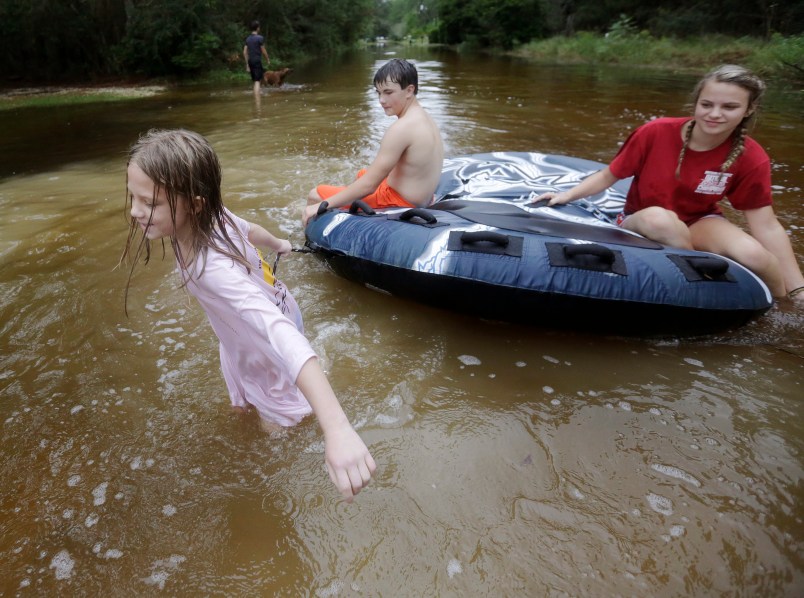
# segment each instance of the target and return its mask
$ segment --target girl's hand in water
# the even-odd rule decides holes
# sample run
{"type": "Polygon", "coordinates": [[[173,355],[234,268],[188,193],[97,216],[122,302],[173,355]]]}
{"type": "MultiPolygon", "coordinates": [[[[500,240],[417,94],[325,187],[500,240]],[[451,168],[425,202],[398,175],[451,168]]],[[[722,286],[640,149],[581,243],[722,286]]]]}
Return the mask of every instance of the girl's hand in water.
{"type": "Polygon", "coordinates": [[[354,496],[358,494],[369,482],[376,468],[374,460],[363,441],[348,422],[344,425],[330,430],[325,433],[325,461],[330,478],[347,502],[352,502],[354,496]]]}
{"type": "Polygon", "coordinates": [[[797,308],[804,308],[804,286],[793,289],[788,295],[788,297],[793,303],[797,308]]]}

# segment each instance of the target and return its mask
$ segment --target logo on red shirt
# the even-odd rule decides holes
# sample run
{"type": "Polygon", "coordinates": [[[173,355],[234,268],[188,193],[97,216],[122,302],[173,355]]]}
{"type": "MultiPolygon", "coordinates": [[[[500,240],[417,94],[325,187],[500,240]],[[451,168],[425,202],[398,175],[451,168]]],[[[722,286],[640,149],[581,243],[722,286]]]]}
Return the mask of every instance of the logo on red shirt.
{"type": "Polygon", "coordinates": [[[705,171],[704,177],[699,184],[695,192],[703,194],[720,195],[724,194],[728,182],[733,173],[725,173],[717,171],[705,171]]]}

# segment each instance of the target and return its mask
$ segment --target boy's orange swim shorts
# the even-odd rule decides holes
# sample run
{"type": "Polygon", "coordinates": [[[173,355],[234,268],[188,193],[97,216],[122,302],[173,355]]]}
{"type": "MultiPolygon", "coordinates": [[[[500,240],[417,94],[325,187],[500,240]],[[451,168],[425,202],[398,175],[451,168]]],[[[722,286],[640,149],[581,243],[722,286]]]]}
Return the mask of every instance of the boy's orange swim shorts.
{"type": "MultiPolygon", "coordinates": [[[[403,207],[412,208],[416,206],[407,201],[395,190],[388,185],[387,180],[383,180],[374,193],[373,193],[361,199],[371,207],[376,208],[403,207]]],[[[316,190],[322,200],[326,200],[345,188],[344,186],[321,185],[317,185],[316,190]]],[[[358,172],[358,178],[364,175],[367,170],[363,169],[358,172]]]]}

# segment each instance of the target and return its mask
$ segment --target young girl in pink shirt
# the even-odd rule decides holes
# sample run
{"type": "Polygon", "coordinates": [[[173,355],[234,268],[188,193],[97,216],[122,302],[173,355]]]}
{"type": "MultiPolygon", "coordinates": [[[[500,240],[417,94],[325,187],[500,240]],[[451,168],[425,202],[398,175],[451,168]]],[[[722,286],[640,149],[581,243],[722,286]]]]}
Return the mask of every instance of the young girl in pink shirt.
{"type": "Polygon", "coordinates": [[[369,481],[375,469],[374,459],[347,419],[303,332],[301,313],[291,294],[263,261],[256,246],[266,247],[282,255],[291,251],[290,242],[279,239],[260,226],[241,219],[222,205],[221,170],[217,156],[205,138],[188,130],[154,130],[141,137],[130,150],[127,168],[128,205],[131,217],[130,229],[122,260],[133,256],[132,272],[143,252],[147,263],[151,241],[168,238],[173,249],[184,288],[200,302],[219,340],[221,366],[233,407],[240,409],[254,407],[267,426],[292,426],[314,411],[325,437],[325,460],[329,475],[344,497],[351,500],[369,481]]]}
{"type": "Polygon", "coordinates": [[[787,296],[804,305],[804,280],[789,239],[772,209],[770,160],[760,145],[746,134],[756,117],[765,88],[764,82],[745,68],[734,65],[723,65],[711,71],[698,82],[692,95],[693,117],[655,119],[640,127],[626,141],[610,165],[590,176],[569,191],[544,194],[536,199],[550,198],[550,205],[566,203],[601,192],[620,179],[634,176],[619,222],[621,226],[672,247],[707,251],[730,257],[756,273],[776,297],[787,296]],[[744,215],[751,235],[723,217],[717,202],[725,198],[744,215]]]}

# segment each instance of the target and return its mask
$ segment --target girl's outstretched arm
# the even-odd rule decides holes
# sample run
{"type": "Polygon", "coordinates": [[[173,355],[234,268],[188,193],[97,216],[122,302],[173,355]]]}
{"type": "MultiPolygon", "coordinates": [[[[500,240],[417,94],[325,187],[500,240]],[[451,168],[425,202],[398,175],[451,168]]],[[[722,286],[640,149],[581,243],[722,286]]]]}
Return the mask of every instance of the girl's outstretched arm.
{"type": "Polygon", "coordinates": [[[348,503],[366,486],[376,468],[376,464],[363,441],[350,424],[327,379],[316,358],[311,358],[302,367],[295,382],[310,404],[324,433],[325,443],[325,461],[331,479],[348,503]]]}
{"type": "Polygon", "coordinates": [[[611,171],[608,166],[582,180],[574,187],[566,191],[558,193],[552,192],[543,193],[543,194],[534,199],[534,203],[543,199],[550,199],[549,205],[564,204],[599,193],[610,187],[619,180],[611,171]]]}
{"type": "Polygon", "coordinates": [[[261,226],[249,221],[249,227],[248,238],[249,242],[256,246],[263,247],[267,247],[281,255],[290,253],[292,249],[291,243],[287,240],[278,238],[261,226]]]}

